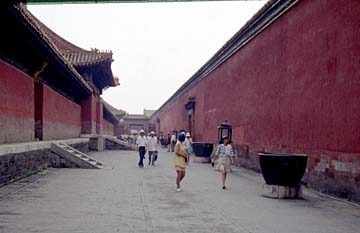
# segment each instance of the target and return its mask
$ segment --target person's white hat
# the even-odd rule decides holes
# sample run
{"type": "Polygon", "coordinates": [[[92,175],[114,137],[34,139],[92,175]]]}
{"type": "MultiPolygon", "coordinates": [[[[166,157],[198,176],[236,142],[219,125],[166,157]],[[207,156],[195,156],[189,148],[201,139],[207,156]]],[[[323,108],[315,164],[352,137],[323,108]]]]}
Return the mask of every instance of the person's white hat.
{"type": "Polygon", "coordinates": [[[190,137],[190,133],[188,133],[190,132],[186,133],[186,137],[190,137]]]}
{"type": "Polygon", "coordinates": [[[151,130],[150,135],[155,135],[155,133],[156,132],[152,131],[151,130]]]}
{"type": "Polygon", "coordinates": [[[140,133],[144,133],[146,132],[142,129],[141,128],[140,133]]]}

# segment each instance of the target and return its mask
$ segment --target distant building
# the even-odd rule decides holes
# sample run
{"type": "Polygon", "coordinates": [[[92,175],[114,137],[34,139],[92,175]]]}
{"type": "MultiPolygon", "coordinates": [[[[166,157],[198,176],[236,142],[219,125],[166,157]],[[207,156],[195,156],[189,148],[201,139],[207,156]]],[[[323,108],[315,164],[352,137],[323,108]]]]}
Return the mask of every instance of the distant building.
{"type": "Polygon", "coordinates": [[[125,114],[120,121],[120,125],[122,125],[124,130],[124,134],[129,135],[131,135],[138,134],[141,129],[145,130],[146,134],[152,131],[157,132],[156,128],[156,124],[150,122],[150,118],[155,111],[156,110],[148,110],[144,109],[143,114],[125,114]]]}

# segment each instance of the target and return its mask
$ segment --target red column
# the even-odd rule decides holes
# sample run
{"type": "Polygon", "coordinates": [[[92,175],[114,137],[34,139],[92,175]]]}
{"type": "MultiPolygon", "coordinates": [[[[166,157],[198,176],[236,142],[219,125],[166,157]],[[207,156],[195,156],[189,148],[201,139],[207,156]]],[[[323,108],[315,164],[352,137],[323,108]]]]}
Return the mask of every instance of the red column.
{"type": "Polygon", "coordinates": [[[88,99],[82,101],[81,104],[81,119],[82,131],[81,129],[82,134],[96,134],[97,132],[96,122],[97,112],[97,101],[95,96],[92,95],[88,97],[88,99]]]}
{"type": "Polygon", "coordinates": [[[103,134],[103,120],[104,122],[103,115],[103,105],[101,101],[99,100],[101,99],[97,99],[96,108],[96,133],[99,134],[103,134]]]}

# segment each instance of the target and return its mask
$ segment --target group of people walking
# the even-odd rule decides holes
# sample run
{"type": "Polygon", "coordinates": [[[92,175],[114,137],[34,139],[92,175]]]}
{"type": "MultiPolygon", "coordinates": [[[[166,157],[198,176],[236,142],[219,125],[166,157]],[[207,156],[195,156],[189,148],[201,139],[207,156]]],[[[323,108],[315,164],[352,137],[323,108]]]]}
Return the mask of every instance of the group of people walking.
{"type": "Polygon", "coordinates": [[[140,130],[140,134],[137,138],[136,143],[138,147],[139,155],[139,159],[138,166],[142,168],[144,165],[143,161],[145,157],[146,151],[148,151],[148,156],[149,158],[148,165],[154,165],[157,160],[158,155],[157,144],[157,137],[155,136],[155,132],[152,131],[148,137],[145,136],[145,134],[144,130],[140,130]]]}
{"type": "MultiPolygon", "coordinates": [[[[176,191],[179,192],[181,191],[181,187],[180,182],[184,179],[185,175],[185,170],[190,161],[190,156],[192,153],[192,140],[189,133],[181,132],[177,137],[173,134],[170,139],[170,145],[168,150],[174,152],[173,164],[177,174],[176,179],[176,191]]],[[[231,164],[234,164],[234,157],[235,155],[230,142],[229,138],[226,136],[221,139],[221,140],[215,149],[215,154],[218,158],[216,164],[216,169],[221,171],[222,189],[226,190],[226,181],[227,173],[231,171],[231,164]]],[[[145,133],[142,129],[135,143],[138,145],[140,159],[138,165],[139,167],[143,167],[143,161],[146,151],[146,146],[148,150],[149,160],[149,164],[155,165],[155,161],[157,160],[157,139],[154,132],[151,132],[148,138],[145,135],[145,133]]]]}

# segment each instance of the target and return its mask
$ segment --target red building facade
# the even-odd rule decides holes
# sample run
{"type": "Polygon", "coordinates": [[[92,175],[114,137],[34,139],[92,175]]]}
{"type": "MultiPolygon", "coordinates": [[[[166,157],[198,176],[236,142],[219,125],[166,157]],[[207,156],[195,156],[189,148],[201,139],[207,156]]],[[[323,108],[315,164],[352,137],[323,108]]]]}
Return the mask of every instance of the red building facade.
{"type": "Polygon", "coordinates": [[[112,55],[110,51],[102,52],[96,49],[89,51],[80,48],[63,39],[44,25],[21,4],[3,6],[0,10],[0,20],[7,23],[3,29],[4,36],[0,48],[0,97],[1,101],[0,108],[0,143],[26,142],[36,140],[46,140],[72,138],[80,137],[80,134],[104,134],[114,135],[115,127],[118,123],[117,118],[104,106],[100,96],[104,88],[111,87],[118,85],[118,80],[113,75],[111,69],[112,55]]]}
{"type": "Polygon", "coordinates": [[[232,38],[152,116],[159,121],[158,126],[162,132],[169,132],[175,129],[192,129],[194,141],[216,142],[217,138],[217,126],[226,119],[233,125],[233,140],[238,153],[237,163],[248,168],[259,170],[257,151],[305,153],[310,156],[305,178],[310,187],[354,200],[360,201],[360,106],[360,77],[359,73],[360,41],[360,2],[355,0],[345,1],[330,0],[322,1],[304,0],[300,1],[271,1],[262,9],[232,38]],[[184,105],[194,101],[194,108],[186,110],[184,105]]]}
{"type": "Polygon", "coordinates": [[[69,138],[77,138],[81,133],[81,106],[64,97],[44,84],[36,84],[35,87],[35,122],[37,122],[36,129],[39,132],[35,132],[36,137],[42,140],[47,140],[69,138]]]}
{"type": "Polygon", "coordinates": [[[30,141],[34,140],[34,81],[30,76],[13,66],[1,60],[0,61],[0,72],[1,76],[0,81],[0,97],[1,101],[0,108],[0,143],[9,143],[19,141],[30,141]]]}

